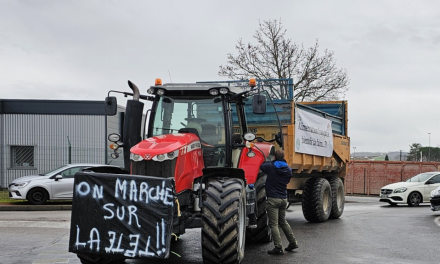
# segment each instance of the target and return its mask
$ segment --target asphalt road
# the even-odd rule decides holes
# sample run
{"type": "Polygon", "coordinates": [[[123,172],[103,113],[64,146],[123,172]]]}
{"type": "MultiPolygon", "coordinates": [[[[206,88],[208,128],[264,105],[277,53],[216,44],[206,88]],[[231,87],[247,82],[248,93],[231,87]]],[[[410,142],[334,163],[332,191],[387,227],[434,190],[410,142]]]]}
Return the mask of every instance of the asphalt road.
{"type": "MultiPolygon", "coordinates": [[[[247,244],[243,264],[270,263],[342,263],[440,263],[440,256],[438,248],[440,240],[440,212],[432,212],[428,204],[417,207],[400,206],[392,207],[385,203],[380,203],[378,197],[359,197],[347,196],[344,213],[340,219],[332,220],[319,224],[308,223],[303,217],[300,204],[290,207],[287,218],[299,242],[299,249],[281,256],[268,255],[266,251],[272,248],[272,244],[247,244]]],[[[0,211],[0,264],[16,264],[63,263],[76,264],[80,263],[75,254],[68,253],[68,245],[70,222],[70,210],[56,210],[54,211],[0,211]]],[[[172,244],[172,253],[169,259],[161,260],[152,259],[144,260],[127,260],[126,263],[158,263],[162,264],[173,263],[202,263],[200,240],[200,229],[194,229],[181,236],[181,241],[172,244]]],[[[285,246],[287,242],[283,236],[285,246]]]]}

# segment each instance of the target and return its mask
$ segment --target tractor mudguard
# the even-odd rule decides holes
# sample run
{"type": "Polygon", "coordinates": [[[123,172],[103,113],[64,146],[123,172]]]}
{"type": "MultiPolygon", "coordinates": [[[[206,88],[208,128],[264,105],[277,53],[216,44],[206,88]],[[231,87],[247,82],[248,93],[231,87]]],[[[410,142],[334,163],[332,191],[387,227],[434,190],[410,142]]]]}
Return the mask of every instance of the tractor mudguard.
{"type": "Polygon", "coordinates": [[[272,153],[274,153],[275,149],[273,145],[266,143],[258,143],[260,142],[254,144],[256,145],[252,148],[255,153],[255,157],[248,157],[247,154],[249,150],[245,149],[241,152],[241,154],[239,162],[238,167],[244,170],[246,176],[247,184],[253,184],[256,182],[258,174],[260,171],[260,167],[263,162],[272,160],[272,153]]]}
{"type": "Polygon", "coordinates": [[[69,245],[69,252],[115,259],[140,258],[168,258],[170,251],[170,242],[172,233],[175,196],[174,179],[132,175],[79,172],[75,174],[73,196],[69,245]]]}

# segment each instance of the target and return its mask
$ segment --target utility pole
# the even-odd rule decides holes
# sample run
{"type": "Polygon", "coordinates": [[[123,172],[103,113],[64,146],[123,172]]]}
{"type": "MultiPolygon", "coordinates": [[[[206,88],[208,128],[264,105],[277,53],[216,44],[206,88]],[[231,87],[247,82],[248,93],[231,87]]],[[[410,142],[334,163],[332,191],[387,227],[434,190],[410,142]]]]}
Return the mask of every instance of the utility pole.
{"type": "Polygon", "coordinates": [[[430,162],[430,134],[432,133],[428,133],[429,137],[429,142],[428,155],[428,162],[430,162]]]}

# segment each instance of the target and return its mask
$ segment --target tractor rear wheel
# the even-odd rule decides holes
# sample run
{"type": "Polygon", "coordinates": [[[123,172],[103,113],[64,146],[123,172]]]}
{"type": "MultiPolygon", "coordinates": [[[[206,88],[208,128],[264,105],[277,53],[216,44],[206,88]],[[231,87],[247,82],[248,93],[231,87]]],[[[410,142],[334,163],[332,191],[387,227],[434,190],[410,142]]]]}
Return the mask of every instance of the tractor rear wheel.
{"type": "Polygon", "coordinates": [[[330,177],[326,179],[330,182],[332,194],[332,207],[331,212],[329,218],[334,219],[335,219],[339,218],[342,214],[344,209],[345,199],[345,193],[343,184],[342,180],[338,177],[330,177]]]}
{"type": "Polygon", "coordinates": [[[120,264],[125,263],[125,260],[123,259],[119,259],[103,258],[97,255],[91,254],[77,254],[77,255],[80,260],[82,264],[120,264]]]}
{"type": "Polygon", "coordinates": [[[266,208],[266,200],[267,202],[265,185],[267,177],[267,174],[261,171],[258,176],[255,184],[256,196],[256,208],[257,224],[257,228],[248,228],[246,232],[246,239],[255,242],[268,242],[272,241],[272,236],[271,231],[268,224],[268,218],[266,208]]]}
{"type": "Polygon", "coordinates": [[[245,240],[246,197],[243,181],[239,179],[227,178],[217,178],[209,180],[205,192],[202,213],[202,254],[204,263],[226,263],[237,264],[241,262],[244,256],[245,240]]]}
{"type": "Polygon", "coordinates": [[[303,214],[306,220],[310,222],[325,222],[329,217],[331,212],[332,206],[332,193],[330,183],[324,178],[311,178],[306,181],[302,197],[302,206],[303,214]]]}

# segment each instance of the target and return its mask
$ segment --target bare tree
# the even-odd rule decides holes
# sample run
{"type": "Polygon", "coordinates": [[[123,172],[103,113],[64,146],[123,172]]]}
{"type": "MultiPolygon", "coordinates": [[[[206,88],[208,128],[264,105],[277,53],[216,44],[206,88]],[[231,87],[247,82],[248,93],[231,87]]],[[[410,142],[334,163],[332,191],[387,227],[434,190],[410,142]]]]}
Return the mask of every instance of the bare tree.
{"type": "MultiPolygon", "coordinates": [[[[319,46],[318,39],[314,46],[306,49],[302,46],[299,46],[290,39],[285,39],[286,31],[287,30],[283,29],[281,21],[273,20],[259,22],[259,27],[253,36],[257,41],[256,45],[250,43],[245,44],[241,38],[235,47],[239,55],[227,54],[227,66],[220,65],[218,74],[235,80],[246,80],[250,78],[265,79],[292,79],[293,93],[293,100],[299,101],[337,100],[341,97],[344,97],[345,93],[348,89],[349,80],[345,69],[338,69],[335,65],[334,53],[326,49],[321,57],[318,51],[319,46]]],[[[265,86],[273,98],[279,99],[284,98],[289,98],[287,84],[283,83],[280,88],[276,88],[272,85],[265,86]]]]}

